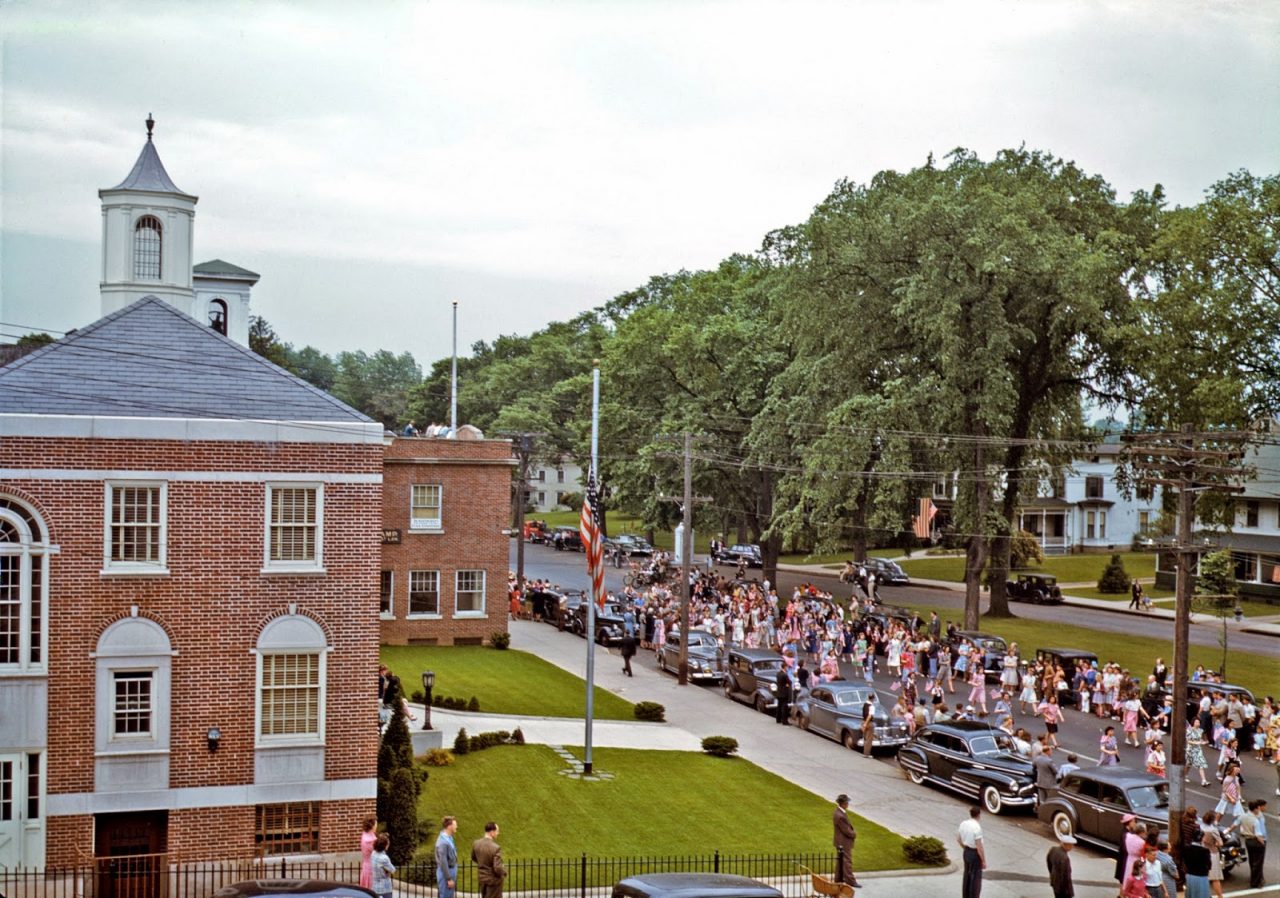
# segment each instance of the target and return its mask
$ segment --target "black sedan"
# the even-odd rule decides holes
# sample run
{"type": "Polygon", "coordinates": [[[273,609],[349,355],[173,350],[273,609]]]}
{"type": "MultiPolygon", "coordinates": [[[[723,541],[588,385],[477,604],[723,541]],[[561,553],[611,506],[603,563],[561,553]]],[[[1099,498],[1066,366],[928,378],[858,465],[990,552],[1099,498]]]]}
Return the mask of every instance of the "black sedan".
{"type": "Polygon", "coordinates": [[[735,544],[726,548],[722,548],[715,557],[716,561],[723,564],[743,564],[749,568],[763,568],[763,562],[760,547],[754,544],[735,544]]]}
{"type": "MultiPolygon", "coordinates": [[[[713,680],[718,682],[722,680],[725,670],[724,654],[713,634],[702,630],[690,630],[688,634],[688,677],[693,680],[713,680]]],[[[680,648],[682,634],[677,632],[668,635],[664,644],[657,654],[658,667],[663,670],[674,673],[679,671],[680,648]]]]}
{"type": "Polygon", "coordinates": [[[647,558],[654,556],[654,547],[641,536],[629,534],[621,534],[604,541],[605,555],[611,555],[617,552],[626,557],[647,558]]]}
{"type": "Polygon", "coordinates": [[[795,711],[798,726],[841,742],[850,749],[859,750],[863,747],[862,723],[864,705],[870,697],[875,696],[872,748],[896,748],[908,742],[909,734],[906,724],[893,722],[875,690],[865,685],[838,681],[816,685],[796,701],[795,711]]]}
{"type": "Polygon", "coordinates": [[[784,662],[783,656],[769,649],[733,648],[728,651],[723,687],[726,697],[752,705],[763,714],[776,708],[777,674],[784,662]]]}
{"type": "Polygon", "coordinates": [[[1016,752],[1007,733],[975,720],[931,724],[918,731],[898,752],[897,760],[912,783],[930,782],[979,801],[988,812],[998,814],[1006,807],[1029,807],[1035,804],[1035,777],[1031,763],[1016,752]]]}
{"type": "MultiPolygon", "coordinates": [[[[619,644],[625,634],[624,607],[618,603],[607,602],[602,609],[597,607],[594,615],[595,639],[598,644],[605,646],[619,644]]],[[[577,635],[585,637],[588,629],[587,619],[590,603],[584,599],[575,609],[572,627],[572,631],[577,635]]]]}
{"type": "Polygon", "coordinates": [[[975,631],[957,631],[952,641],[953,645],[967,643],[978,648],[982,652],[984,669],[989,673],[1000,674],[1003,670],[1004,661],[1008,650],[1006,642],[1000,637],[992,634],[975,631]]]}

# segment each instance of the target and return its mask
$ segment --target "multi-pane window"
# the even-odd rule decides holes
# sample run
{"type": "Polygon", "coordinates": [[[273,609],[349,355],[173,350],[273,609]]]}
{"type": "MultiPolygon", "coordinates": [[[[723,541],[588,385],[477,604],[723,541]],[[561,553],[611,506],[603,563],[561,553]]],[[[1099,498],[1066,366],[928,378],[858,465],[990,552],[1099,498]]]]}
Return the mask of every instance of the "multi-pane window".
{"type": "Polygon", "coordinates": [[[108,497],[108,516],[106,563],[107,568],[163,568],[165,560],[165,515],[166,490],[164,484],[134,484],[114,483],[107,485],[108,497]]]}
{"type": "Polygon", "coordinates": [[[40,787],[41,754],[37,752],[27,753],[27,820],[36,820],[40,818],[41,811],[40,806],[40,798],[41,794],[40,787]]]}
{"type": "Polygon", "coordinates": [[[48,563],[42,525],[30,510],[15,500],[0,496],[0,668],[17,669],[42,667],[44,663],[44,634],[46,628],[44,594],[48,563]]]}
{"type": "Polygon", "coordinates": [[[14,819],[15,764],[9,760],[0,761],[0,821],[10,821],[14,819]]]}
{"type": "Polygon", "coordinates": [[[557,468],[557,482],[563,484],[565,481],[565,472],[563,468],[557,468]]]}
{"type": "Polygon", "coordinates": [[[1088,475],[1085,481],[1085,494],[1086,498],[1095,499],[1103,498],[1104,486],[1104,478],[1099,475],[1088,475]]]}
{"type": "Polygon", "coordinates": [[[1255,528],[1259,526],[1260,504],[1258,500],[1248,500],[1245,504],[1245,527],[1255,528]]]}
{"type": "Polygon", "coordinates": [[[1151,521],[1151,512],[1144,510],[1138,512],[1138,522],[1139,532],[1144,533],[1150,529],[1151,521]]]}
{"type": "Polygon", "coordinates": [[[318,802],[290,802],[281,804],[259,805],[255,807],[255,844],[260,854],[271,855],[313,853],[319,850],[320,806],[318,802]]]}
{"type": "Polygon", "coordinates": [[[113,688],[114,696],[112,733],[114,737],[149,736],[152,731],[153,707],[153,674],[149,671],[116,671],[113,675],[113,688]]]}
{"type": "Polygon", "coordinates": [[[442,525],[441,505],[442,489],[439,484],[414,484],[411,489],[411,512],[410,529],[440,529],[442,525]]]}
{"type": "Polygon", "coordinates": [[[162,232],[161,222],[155,216],[144,215],[135,223],[134,256],[134,280],[161,280],[162,232]]]}
{"type": "Polygon", "coordinates": [[[409,599],[408,614],[413,615],[440,615],[439,585],[440,581],[439,571],[409,571],[409,599]]]}
{"type": "Polygon", "coordinates": [[[1092,511],[1088,511],[1086,514],[1086,539],[1094,539],[1096,532],[1096,512],[1092,511]]]}
{"type": "Polygon", "coordinates": [[[266,737],[310,735],[319,734],[320,684],[320,657],[318,653],[296,653],[292,654],[267,654],[262,657],[261,735],[266,737]]]}
{"type": "Polygon", "coordinates": [[[384,570],[380,572],[380,614],[389,616],[393,614],[394,571],[384,570]]]}
{"type": "Polygon", "coordinates": [[[267,564],[285,567],[314,567],[319,564],[321,555],[321,517],[322,495],[319,486],[268,485],[267,564]]]}
{"type": "Polygon", "coordinates": [[[485,610],[485,570],[461,570],[456,572],[455,579],[455,605],[457,613],[478,613],[483,614],[485,610]]]}
{"type": "MultiPolygon", "coordinates": [[[[0,555],[0,664],[17,664],[21,654],[21,630],[23,602],[23,592],[21,580],[21,557],[17,555],[0,555]]],[[[4,529],[8,523],[0,518],[0,543],[8,541],[4,529]]]]}

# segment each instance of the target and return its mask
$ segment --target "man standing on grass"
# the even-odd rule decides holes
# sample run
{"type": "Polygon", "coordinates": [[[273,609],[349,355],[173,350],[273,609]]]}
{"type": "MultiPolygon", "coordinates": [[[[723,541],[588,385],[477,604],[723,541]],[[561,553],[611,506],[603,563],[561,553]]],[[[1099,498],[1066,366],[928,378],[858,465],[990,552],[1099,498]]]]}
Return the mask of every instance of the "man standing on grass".
{"type": "Polygon", "coordinates": [[[484,836],[473,843],[471,855],[477,866],[477,876],[481,891],[482,898],[501,898],[504,882],[508,872],[503,863],[500,846],[496,841],[499,834],[499,828],[496,822],[486,822],[484,836]]]}
{"type": "Polygon", "coordinates": [[[961,823],[957,832],[957,841],[962,848],[963,862],[962,898],[980,898],[982,882],[982,873],[987,865],[982,830],[979,821],[982,809],[977,805],[970,807],[969,818],[961,823]]]}
{"type": "Polygon", "coordinates": [[[856,837],[856,832],[847,815],[849,796],[842,793],[836,797],[836,807],[833,813],[834,834],[833,843],[837,850],[839,867],[836,876],[837,882],[847,884],[855,888],[863,887],[856,879],[852,864],[852,854],[856,837]]]}
{"type": "Polygon", "coordinates": [[[435,843],[434,854],[437,871],[437,881],[439,898],[455,898],[458,865],[454,835],[458,826],[456,818],[452,816],[445,816],[442,820],[440,832],[435,843]]]}

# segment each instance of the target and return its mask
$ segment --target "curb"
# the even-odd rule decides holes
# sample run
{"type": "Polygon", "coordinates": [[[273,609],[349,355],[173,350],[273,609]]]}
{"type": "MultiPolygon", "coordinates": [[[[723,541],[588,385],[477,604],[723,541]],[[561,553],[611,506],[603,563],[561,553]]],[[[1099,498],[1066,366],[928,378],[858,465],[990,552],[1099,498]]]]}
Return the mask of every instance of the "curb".
{"type": "Polygon", "coordinates": [[[961,869],[957,862],[949,860],[948,864],[944,866],[894,869],[890,870],[860,872],[856,874],[859,878],[864,877],[868,879],[889,879],[920,876],[938,876],[951,874],[961,869]]]}

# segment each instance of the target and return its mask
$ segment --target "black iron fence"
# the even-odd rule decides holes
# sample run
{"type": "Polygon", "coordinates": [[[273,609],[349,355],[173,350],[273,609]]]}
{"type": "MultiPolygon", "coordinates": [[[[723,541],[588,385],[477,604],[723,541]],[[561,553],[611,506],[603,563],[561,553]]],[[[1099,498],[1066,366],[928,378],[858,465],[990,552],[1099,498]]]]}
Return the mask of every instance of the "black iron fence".
{"type": "MultiPolygon", "coordinates": [[[[337,861],[291,857],[188,863],[171,862],[166,854],[98,858],[81,865],[35,869],[0,869],[0,894],[8,898],[207,898],[223,886],[249,879],[315,879],[357,884],[360,872],[360,861],[337,861]]],[[[509,875],[504,888],[505,896],[526,895],[544,898],[599,898],[610,895],[613,884],[632,875],[663,872],[715,872],[740,875],[770,883],[789,898],[800,898],[814,894],[808,869],[831,877],[838,866],[835,852],[794,855],[725,854],[715,851],[704,855],[676,856],[589,857],[586,853],[574,858],[506,860],[509,875]]],[[[432,861],[401,866],[394,879],[397,898],[433,898],[436,893],[436,867],[432,861]]],[[[459,865],[457,889],[460,896],[479,896],[475,865],[459,865]]]]}

